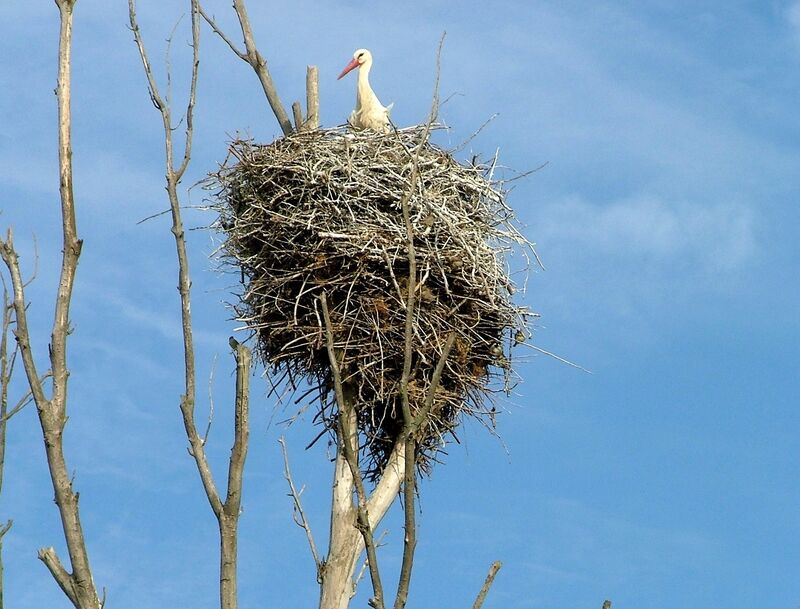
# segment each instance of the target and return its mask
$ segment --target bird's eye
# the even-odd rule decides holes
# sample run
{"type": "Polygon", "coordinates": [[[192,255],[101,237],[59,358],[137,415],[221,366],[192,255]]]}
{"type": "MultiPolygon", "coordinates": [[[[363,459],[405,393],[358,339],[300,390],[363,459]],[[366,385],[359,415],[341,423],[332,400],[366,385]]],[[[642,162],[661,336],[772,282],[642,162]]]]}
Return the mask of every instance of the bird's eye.
{"type": "Polygon", "coordinates": [[[358,54],[357,59],[361,59],[364,55],[364,53],[363,52],[358,54]]]}

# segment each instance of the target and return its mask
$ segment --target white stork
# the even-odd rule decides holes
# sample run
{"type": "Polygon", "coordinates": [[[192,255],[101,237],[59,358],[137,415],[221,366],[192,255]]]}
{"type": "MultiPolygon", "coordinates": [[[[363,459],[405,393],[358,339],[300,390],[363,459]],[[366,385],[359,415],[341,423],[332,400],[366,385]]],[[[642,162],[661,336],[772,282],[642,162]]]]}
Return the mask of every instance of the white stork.
{"type": "Polygon", "coordinates": [[[339,80],[355,68],[359,68],[356,105],[348,120],[351,127],[358,130],[369,129],[381,133],[387,133],[390,127],[389,114],[392,104],[387,107],[383,106],[370,86],[368,77],[372,64],[372,56],[369,50],[359,49],[354,52],[353,58],[342,71],[338,78],[339,80]]]}

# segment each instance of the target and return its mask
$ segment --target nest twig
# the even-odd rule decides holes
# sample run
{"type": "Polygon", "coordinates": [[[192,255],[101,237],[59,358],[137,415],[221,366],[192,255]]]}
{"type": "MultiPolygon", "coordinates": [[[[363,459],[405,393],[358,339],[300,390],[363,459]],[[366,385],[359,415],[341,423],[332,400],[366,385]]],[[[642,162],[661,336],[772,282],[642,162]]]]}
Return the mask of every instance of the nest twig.
{"type": "Polygon", "coordinates": [[[243,289],[234,308],[238,318],[256,335],[255,351],[266,366],[291,381],[305,378],[320,388],[317,419],[328,429],[335,429],[337,415],[319,297],[326,293],[343,381],[355,397],[365,475],[375,478],[381,471],[404,424],[398,391],[403,368],[404,330],[409,268],[405,224],[399,202],[408,191],[417,267],[412,371],[408,387],[412,414],[419,413],[448,335],[457,335],[426,421],[418,431],[420,469],[427,473],[437,454],[454,435],[463,415],[494,415],[490,399],[510,373],[510,348],[525,331],[526,309],[515,304],[506,256],[515,248],[531,246],[514,226],[515,216],[506,203],[502,185],[492,180],[494,165],[465,165],[424,139],[425,127],[412,127],[388,135],[330,129],[293,134],[263,146],[243,139],[232,142],[230,159],[209,180],[220,229],[227,237],[220,249],[221,259],[241,273],[243,289]],[[413,162],[419,145],[417,179],[412,182],[413,162]]]}

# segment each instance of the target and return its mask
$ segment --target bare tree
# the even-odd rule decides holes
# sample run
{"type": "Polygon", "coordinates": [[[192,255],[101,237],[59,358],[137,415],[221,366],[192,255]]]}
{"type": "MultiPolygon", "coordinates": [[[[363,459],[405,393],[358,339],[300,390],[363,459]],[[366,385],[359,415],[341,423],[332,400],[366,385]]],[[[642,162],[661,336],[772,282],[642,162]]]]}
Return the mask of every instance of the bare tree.
{"type": "Polygon", "coordinates": [[[218,522],[220,541],[220,605],[222,609],[234,609],[238,606],[237,585],[237,561],[238,525],[241,506],[243,474],[249,439],[249,383],[251,356],[249,349],[231,337],[230,342],[236,363],[236,376],[234,422],[234,440],[228,465],[227,490],[224,501],[216,486],[205,450],[206,436],[200,436],[195,419],[196,387],[195,356],[191,310],[191,277],[178,188],[191,159],[194,124],[193,118],[199,69],[200,9],[197,0],[190,0],[192,43],[192,64],[189,97],[185,115],[186,122],[183,154],[179,161],[175,159],[173,135],[175,131],[169,100],[161,96],[145,47],[137,21],[135,0],[129,0],[129,20],[146,76],[151,101],[161,116],[164,131],[166,180],[178,266],[178,289],[180,298],[184,359],[184,393],[181,397],[180,406],[186,435],[189,442],[189,451],[194,460],[210,506],[218,522]]]}
{"type": "Polygon", "coordinates": [[[41,424],[49,470],[61,519],[70,560],[71,573],[64,567],[53,547],[41,549],[39,555],[62,590],[77,609],[99,609],[103,604],[95,588],[78,509],[78,493],[74,492],[63,449],[63,436],[67,418],[67,385],[69,374],[67,363],[67,339],[71,332],[69,313],[75,276],[82,243],[78,236],[72,184],[71,100],[71,54],[73,11],[76,0],[55,0],[60,16],[57,89],[59,148],[60,197],[62,214],[63,251],[59,285],[55,302],[54,319],[49,347],[52,387],[49,396],[35,362],[26,311],[25,287],[11,229],[4,240],[0,240],[0,254],[10,273],[16,326],[15,333],[25,371],[41,424]]]}

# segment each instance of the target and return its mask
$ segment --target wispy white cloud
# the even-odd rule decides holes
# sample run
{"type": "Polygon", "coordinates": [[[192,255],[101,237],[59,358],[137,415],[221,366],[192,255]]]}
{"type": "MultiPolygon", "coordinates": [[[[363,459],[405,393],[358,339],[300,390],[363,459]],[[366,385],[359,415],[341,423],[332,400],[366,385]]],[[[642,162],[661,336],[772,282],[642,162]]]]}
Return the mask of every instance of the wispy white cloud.
{"type": "Polygon", "coordinates": [[[616,201],[606,205],[593,204],[576,196],[546,207],[537,226],[537,239],[552,248],[570,247],[587,254],[626,259],[635,265],[644,261],[663,264],[686,263],[710,272],[722,272],[738,270],[755,255],[757,248],[754,227],[754,215],[751,209],[743,205],[729,204],[697,204],[686,202],[669,202],[656,197],[643,196],[616,201]]]}

